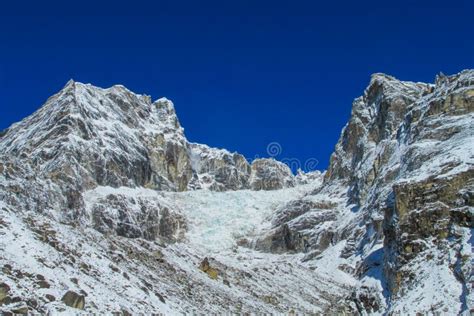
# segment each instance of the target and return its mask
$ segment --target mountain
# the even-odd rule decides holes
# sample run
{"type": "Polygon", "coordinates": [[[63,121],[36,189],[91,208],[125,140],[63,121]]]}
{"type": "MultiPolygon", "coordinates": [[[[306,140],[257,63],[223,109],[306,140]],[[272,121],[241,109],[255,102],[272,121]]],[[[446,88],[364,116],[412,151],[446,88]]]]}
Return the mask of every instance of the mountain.
{"type": "Polygon", "coordinates": [[[85,190],[99,185],[116,187],[123,186],[141,186],[158,190],[172,190],[183,191],[191,187],[196,188],[203,186],[214,190],[247,189],[258,185],[259,174],[255,169],[270,173],[274,171],[289,178],[284,183],[264,184],[268,189],[281,188],[294,185],[290,170],[283,164],[269,160],[265,160],[253,169],[242,155],[197,144],[192,144],[187,141],[174,109],[173,103],[164,97],[153,102],[149,96],[135,94],[120,85],[105,89],[71,81],[59,93],[51,97],[41,109],[23,121],[14,125],[5,131],[0,144],[3,155],[23,158],[32,168],[39,169],[42,177],[53,177],[59,170],[68,172],[61,181],[77,190],[85,190]]]}
{"type": "Polygon", "coordinates": [[[272,218],[272,227],[257,240],[256,248],[268,251],[307,251],[304,260],[311,261],[323,257],[329,248],[337,248],[338,263],[340,268],[356,276],[361,284],[349,299],[355,311],[373,313],[387,311],[391,313],[429,312],[455,314],[468,309],[474,303],[469,284],[471,278],[474,176],[474,71],[465,71],[457,75],[437,77],[435,84],[404,82],[383,74],[374,74],[364,95],[354,100],[351,118],[343,130],[325,176],[323,185],[303,198],[279,207],[272,218]]]}
{"type": "Polygon", "coordinates": [[[250,163],[240,154],[188,142],[170,100],[163,98],[153,102],[149,96],[135,94],[121,85],[105,89],[71,81],[36,112],[0,133],[0,266],[0,312],[77,313],[166,313],[267,313],[414,314],[418,313],[449,314],[468,313],[474,307],[471,280],[474,177],[474,70],[467,70],[452,76],[439,75],[434,84],[404,82],[384,74],[374,74],[364,94],[354,101],[350,120],[343,130],[326,172],[294,175],[286,165],[273,159],[258,159],[250,163]]]}

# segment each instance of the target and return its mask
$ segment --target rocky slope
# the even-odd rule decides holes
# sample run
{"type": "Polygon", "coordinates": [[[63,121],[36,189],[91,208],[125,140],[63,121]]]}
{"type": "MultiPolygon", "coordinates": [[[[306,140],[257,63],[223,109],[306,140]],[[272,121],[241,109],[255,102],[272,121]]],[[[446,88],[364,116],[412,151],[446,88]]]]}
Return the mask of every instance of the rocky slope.
{"type": "Polygon", "coordinates": [[[367,314],[466,313],[472,308],[474,299],[470,286],[471,279],[474,175],[474,71],[464,71],[453,76],[438,75],[435,84],[404,82],[383,74],[374,74],[364,95],[354,101],[351,118],[342,133],[326,172],[294,176],[286,165],[271,159],[260,159],[249,164],[242,155],[189,142],[184,135],[171,102],[165,98],[152,102],[150,97],[133,93],[122,86],[103,89],[71,81],[38,111],[0,134],[0,266],[0,311],[54,313],[188,313],[192,312],[329,313],[367,314]]]}

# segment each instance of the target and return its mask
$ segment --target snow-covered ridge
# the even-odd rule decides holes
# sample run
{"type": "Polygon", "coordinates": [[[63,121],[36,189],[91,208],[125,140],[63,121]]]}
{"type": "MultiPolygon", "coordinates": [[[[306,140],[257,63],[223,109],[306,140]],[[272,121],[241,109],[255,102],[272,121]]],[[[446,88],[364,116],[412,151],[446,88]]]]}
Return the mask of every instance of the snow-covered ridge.
{"type": "Polygon", "coordinates": [[[65,170],[70,177],[64,179],[66,184],[79,190],[90,189],[98,185],[117,187],[122,186],[143,186],[160,190],[182,191],[190,189],[208,189],[220,191],[246,189],[277,189],[294,185],[293,176],[285,165],[269,160],[259,164],[259,175],[255,174],[249,162],[240,154],[188,142],[176,114],[173,103],[164,97],[152,102],[150,96],[136,94],[120,85],[105,89],[70,80],[62,90],[52,97],[36,112],[21,122],[11,126],[0,140],[0,151],[6,155],[19,157],[34,168],[44,176],[49,177],[65,170]],[[254,186],[252,180],[265,182],[267,175],[272,177],[271,183],[254,186]],[[290,180],[275,181],[275,177],[290,177],[290,180]]]}

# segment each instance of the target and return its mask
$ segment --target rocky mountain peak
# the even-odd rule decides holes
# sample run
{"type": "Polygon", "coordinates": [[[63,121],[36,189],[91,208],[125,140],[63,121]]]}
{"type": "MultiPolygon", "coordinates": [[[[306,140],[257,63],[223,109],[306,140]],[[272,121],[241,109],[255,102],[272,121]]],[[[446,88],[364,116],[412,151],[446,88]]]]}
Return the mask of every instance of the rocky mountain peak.
{"type": "Polygon", "coordinates": [[[368,86],[361,97],[354,99],[351,118],[344,128],[331,159],[326,178],[331,179],[343,179],[350,180],[357,173],[356,169],[361,166],[362,160],[367,156],[367,152],[374,148],[379,143],[396,137],[395,133],[413,103],[431,90],[431,85],[427,84],[401,81],[391,76],[379,73],[373,75],[368,86]]]}

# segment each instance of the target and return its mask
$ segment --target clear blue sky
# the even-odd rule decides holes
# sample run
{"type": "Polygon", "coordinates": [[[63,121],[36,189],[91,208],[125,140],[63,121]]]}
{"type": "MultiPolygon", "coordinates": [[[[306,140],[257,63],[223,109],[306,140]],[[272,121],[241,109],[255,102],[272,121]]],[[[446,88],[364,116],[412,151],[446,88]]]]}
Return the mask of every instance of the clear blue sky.
{"type": "Polygon", "coordinates": [[[30,114],[70,79],[105,87],[119,83],[138,93],[150,94],[154,98],[165,96],[174,101],[180,119],[189,140],[240,152],[248,157],[265,156],[267,144],[276,141],[284,148],[280,158],[319,159],[319,168],[324,169],[340,133],[350,114],[352,100],[363,92],[372,72],[384,72],[405,80],[432,82],[439,70],[449,74],[474,66],[474,1],[248,1],[114,1],[67,1],[3,2],[0,6],[0,130],[30,114]]]}

